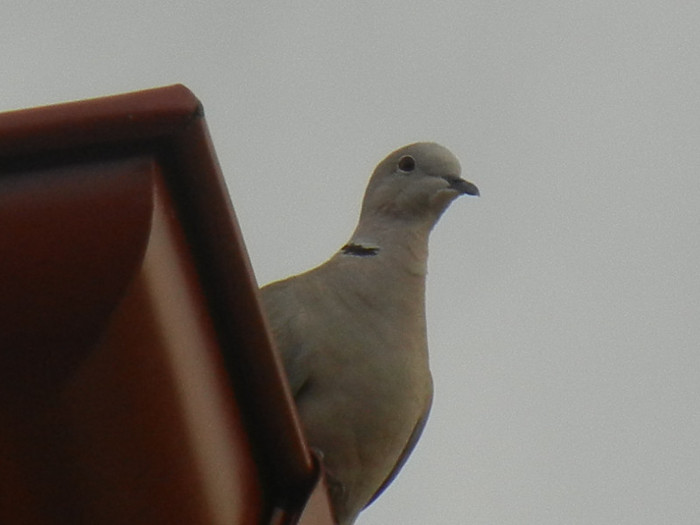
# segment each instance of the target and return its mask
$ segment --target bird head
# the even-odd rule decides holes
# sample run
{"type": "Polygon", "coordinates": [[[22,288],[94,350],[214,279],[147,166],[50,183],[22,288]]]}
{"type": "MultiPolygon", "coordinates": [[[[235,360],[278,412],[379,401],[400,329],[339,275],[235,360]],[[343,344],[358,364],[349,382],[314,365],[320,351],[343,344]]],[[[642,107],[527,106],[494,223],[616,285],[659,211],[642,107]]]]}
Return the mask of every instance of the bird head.
{"type": "Polygon", "coordinates": [[[429,142],[422,142],[409,145],[394,151],[378,164],[371,177],[364,197],[361,218],[378,218],[414,222],[418,221],[427,223],[431,228],[453,200],[462,195],[479,195],[479,190],[475,185],[461,178],[461,169],[459,161],[448,149],[438,144],[429,142]]]}

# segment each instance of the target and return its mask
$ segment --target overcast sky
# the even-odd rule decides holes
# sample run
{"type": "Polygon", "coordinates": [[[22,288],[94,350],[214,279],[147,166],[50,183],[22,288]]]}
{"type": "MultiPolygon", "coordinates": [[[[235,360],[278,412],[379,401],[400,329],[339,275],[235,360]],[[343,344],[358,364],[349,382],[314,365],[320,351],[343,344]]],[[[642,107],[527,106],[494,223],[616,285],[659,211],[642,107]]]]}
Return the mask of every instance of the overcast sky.
{"type": "Polygon", "coordinates": [[[326,259],[347,240],[355,224],[365,183],[375,164],[394,148],[418,140],[438,141],[451,149],[462,161],[464,176],[480,186],[482,198],[457,200],[432,233],[426,313],[436,397],[425,435],[395,484],[358,521],[358,525],[415,524],[700,524],[700,105],[700,5],[696,0],[574,1],[252,2],[123,1],[114,3],[70,0],[65,2],[5,1],[0,20],[0,111],[181,83],[201,99],[257,277],[261,284],[310,268],[326,259]]]}

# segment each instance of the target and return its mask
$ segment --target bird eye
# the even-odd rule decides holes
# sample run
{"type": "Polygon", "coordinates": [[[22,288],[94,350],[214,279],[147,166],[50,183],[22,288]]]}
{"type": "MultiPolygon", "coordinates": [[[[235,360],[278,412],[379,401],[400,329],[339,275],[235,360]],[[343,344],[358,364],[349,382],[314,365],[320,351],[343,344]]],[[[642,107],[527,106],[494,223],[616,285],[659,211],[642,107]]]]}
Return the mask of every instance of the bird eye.
{"type": "Polygon", "coordinates": [[[413,157],[409,155],[405,155],[399,159],[398,163],[398,167],[400,171],[407,172],[412,172],[415,168],[415,161],[413,157]]]}

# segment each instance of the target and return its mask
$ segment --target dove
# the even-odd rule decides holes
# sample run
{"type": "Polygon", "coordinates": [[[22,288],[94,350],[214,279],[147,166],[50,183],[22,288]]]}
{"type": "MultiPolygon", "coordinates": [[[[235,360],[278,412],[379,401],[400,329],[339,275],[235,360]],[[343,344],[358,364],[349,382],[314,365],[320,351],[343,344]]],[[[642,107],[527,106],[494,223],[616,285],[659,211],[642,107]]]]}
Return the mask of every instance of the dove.
{"type": "Polygon", "coordinates": [[[425,425],[432,401],[433,389],[428,360],[425,308],[425,287],[429,233],[452,201],[462,195],[480,195],[476,186],[460,177],[460,161],[446,148],[433,142],[420,142],[395,150],[379,163],[369,179],[356,229],[347,243],[326,262],[302,274],[269,284],[260,291],[274,341],[281,357],[307,442],[322,460],[335,519],[339,525],[352,525],[360,512],[378,496],[396,476],[413,449],[425,425]]]}

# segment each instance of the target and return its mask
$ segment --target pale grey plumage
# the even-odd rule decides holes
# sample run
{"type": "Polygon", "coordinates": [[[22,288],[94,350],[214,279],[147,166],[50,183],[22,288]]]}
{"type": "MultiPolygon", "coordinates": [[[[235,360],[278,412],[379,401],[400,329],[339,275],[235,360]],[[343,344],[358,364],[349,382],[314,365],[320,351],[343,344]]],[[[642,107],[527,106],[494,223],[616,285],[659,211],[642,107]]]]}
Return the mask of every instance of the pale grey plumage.
{"type": "Polygon", "coordinates": [[[263,287],[262,295],[273,335],[281,354],[309,444],[322,453],[331,489],[331,497],[339,524],[352,524],[358,513],[384,489],[397,473],[419,437],[428,414],[432,397],[432,381],[428,365],[424,301],[429,232],[450,203],[461,194],[479,195],[476,187],[460,178],[460,163],[450,151],[435,143],[415,143],[393,152],[376,167],[365,193],[359,223],[348,244],[325,263],[305,273],[263,287]]]}

